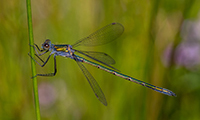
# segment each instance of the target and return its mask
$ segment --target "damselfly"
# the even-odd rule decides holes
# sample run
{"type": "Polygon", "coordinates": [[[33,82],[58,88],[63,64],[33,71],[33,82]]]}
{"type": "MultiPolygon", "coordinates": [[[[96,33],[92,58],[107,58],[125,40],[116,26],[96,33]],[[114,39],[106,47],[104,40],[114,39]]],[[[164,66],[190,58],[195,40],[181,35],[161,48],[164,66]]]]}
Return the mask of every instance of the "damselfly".
{"type": "MultiPolygon", "coordinates": [[[[82,63],[86,63],[96,67],[112,74],[136,83],[154,90],[155,91],[171,96],[176,96],[176,94],[169,90],[164,88],[155,86],[153,85],[134,78],[121,73],[118,70],[111,66],[111,65],[115,63],[114,59],[112,58],[107,54],[102,52],[86,51],[82,51],[74,49],[75,47],[80,46],[95,46],[104,44],[112,41],[119,37],[123,32],[124,28],[121,24],[117,23],[112,23],[98,30],[87,37],[84,38],[79,40],[74,44],[71,45],[67,44],[62,44],[56,45],[58,44],[52,44],[50,40],[48,38],[42,45],[42,49],[39,48],[36,44],[32,45],[31,46],[35,48],[36,54],[35,54],[43,64],[41,64],[34,59],[36,63],[38,63],[41,67],[45,66],[51,56],[54,55],[54,71],[53,73],[43,74],[38,74],[33,77],[40,76],[55,76],[57,71],[56,62],[56,56],[61,56],[65,57],[70,58],[76,61],[89,83],[92,89],[96,96],[99,100],[101,102],[106,106],[107,102],[105,97],[101,89],[96,81],[93,77],[88,71],[82,63]],[[48,52],[50,52],[50,54],[46,60],[47,61],[43,61],[39,56],[43,55],[48,52]],[[99,63],[95,63],[91,61],[77,55],[74,53],[79,53],[97,62],[99,63]],[[43,53],[38,54],[38,50],[43,53]]],[[[33,59],[32,55],[30,57],[33,59]]]]}

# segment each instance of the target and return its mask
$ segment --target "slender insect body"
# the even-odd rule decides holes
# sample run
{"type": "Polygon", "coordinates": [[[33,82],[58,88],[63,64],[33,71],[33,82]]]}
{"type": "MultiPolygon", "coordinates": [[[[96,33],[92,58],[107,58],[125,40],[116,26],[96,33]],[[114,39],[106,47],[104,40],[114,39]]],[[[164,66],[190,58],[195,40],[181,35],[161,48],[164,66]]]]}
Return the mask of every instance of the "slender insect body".
{"type": "Polygon", "coordinates": [[[149,88],[161,93],[171,96],[176,96],[173,92],[167,89],[155,86],[148,83],[146,83],[137,79],[131,77],[121,73],[115,71],[108,68],[95,63],[91,61],[85,59],[79,56],[76,56],[76,57],[85,63],[89,64],[105,71],[110,73],[114,75],[125,79],[136,83],[149,88]]]}
{"type": "Polygon", "coordinates": [[[150,84],[134,78],[121,73],[115,68],[110,65],[115,63],[114,59],[112,58],[107,54],[102,52],[86,51],[81,51],[73,49],[72,48],[79,46],[95,46],[105,44],[115,40],[117,38],[123,33],[124,29],[124,28],[121,24],[117,23],[112,23],[98,30],[87,37],[84,38],[79,40],[75,43],[73,45],[65,44],[56,45],[52,44],[50,40],[48,38],[42,45],[42,49],[40,50],[38,46],[34,44],[36,46],[30,45],[35,48],[37,54],[35,54],[43,64],[42,65],[38,62],[31,56],[30,57],[35,60],[35,62],[39,64],[42,67],[44,67],[48,61],[50,57],[54,54],[54,71],[53,73],[43,74],[38,74],[32,77],[41,76],[55,76],[55,75],[57,71],[56,60],[56,56],[61,56],[70,58],[75,60],[82,71],[83,72],[91,87],[96,96],[99,100],[101,102],[106,106],[107,102],[105,97],[101,89],[96,81],[82,63],[86,63],[96,67],[110,73],[114,75],[136,83],[164,94],[167,95],[172,96],[176,96],[176,94],[169,90],[164,88],[155,86],[150,84]],[[102,65],[95,63],[77,55],[74,53],[78,53],[83,55],[97,62],[102,64],[102,65]],[[39,56],[43,55],[48,52],[51,52],[45,62],[39,56]],[[41,52],[43,53],[38,54],[37,50],[41,52]],[[106,67],[102,66],[105,65],[106,67]]]}

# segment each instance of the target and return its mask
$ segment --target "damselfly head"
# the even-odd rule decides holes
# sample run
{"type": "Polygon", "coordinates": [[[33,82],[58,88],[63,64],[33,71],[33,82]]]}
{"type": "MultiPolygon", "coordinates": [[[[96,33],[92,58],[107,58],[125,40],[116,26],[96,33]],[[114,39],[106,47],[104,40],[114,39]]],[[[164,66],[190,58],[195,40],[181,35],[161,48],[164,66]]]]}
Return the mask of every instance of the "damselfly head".
{"type": "Polygon", "coordinates": [[[45,39],[45,41],[42,45],[42,49],[47,50],[50,48],[51,42],[48,38],[46,41],[45,39]]]}

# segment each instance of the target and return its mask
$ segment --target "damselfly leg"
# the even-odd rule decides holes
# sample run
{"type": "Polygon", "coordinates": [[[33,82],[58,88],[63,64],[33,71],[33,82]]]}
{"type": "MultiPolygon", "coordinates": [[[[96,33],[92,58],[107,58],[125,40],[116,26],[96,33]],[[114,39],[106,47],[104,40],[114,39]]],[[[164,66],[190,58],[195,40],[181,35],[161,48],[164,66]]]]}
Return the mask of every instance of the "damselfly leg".
{"type": "MultiPolygon", "coordinates": [[[[46,50],[46,51],[40,54],[39,55],[38,53],[34,55],[44,64],[41,64],[36,60],[28,53],[28,54],[31,58],[32,59],[39,65],[42,67],[44,67],[48,61],[52,54],[50,54],[47,58],[45,62],[41,57],[38,57],[42,55],[43,55],[49,51],[50,50],[46,50]]],[[[57,71],[56,59],[56,55],[54,55],[54,72],[52,73],[42,74],[38,74],[32,77],[33,78],[37,76],[55,76],[57,71]]],[[[35,44],[37,48],[39,51],[43,51],[45,50],[40,50],[38,46],[35,44]]],[[[35,46],[31,46],[35,48],[35,51],[37,51],[35,47],[35,46]]]]}

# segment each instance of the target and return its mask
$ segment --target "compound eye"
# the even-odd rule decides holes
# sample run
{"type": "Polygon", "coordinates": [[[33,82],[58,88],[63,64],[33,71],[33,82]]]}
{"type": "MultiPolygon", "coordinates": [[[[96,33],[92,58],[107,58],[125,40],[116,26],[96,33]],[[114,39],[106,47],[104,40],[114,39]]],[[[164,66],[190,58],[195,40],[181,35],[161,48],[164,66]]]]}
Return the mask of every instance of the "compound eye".
{"type": "Polygon", "coordinates": [[[49,48],[49,44],[47,43],[46,43],[42,46],[47,49],[49,48]]]}

